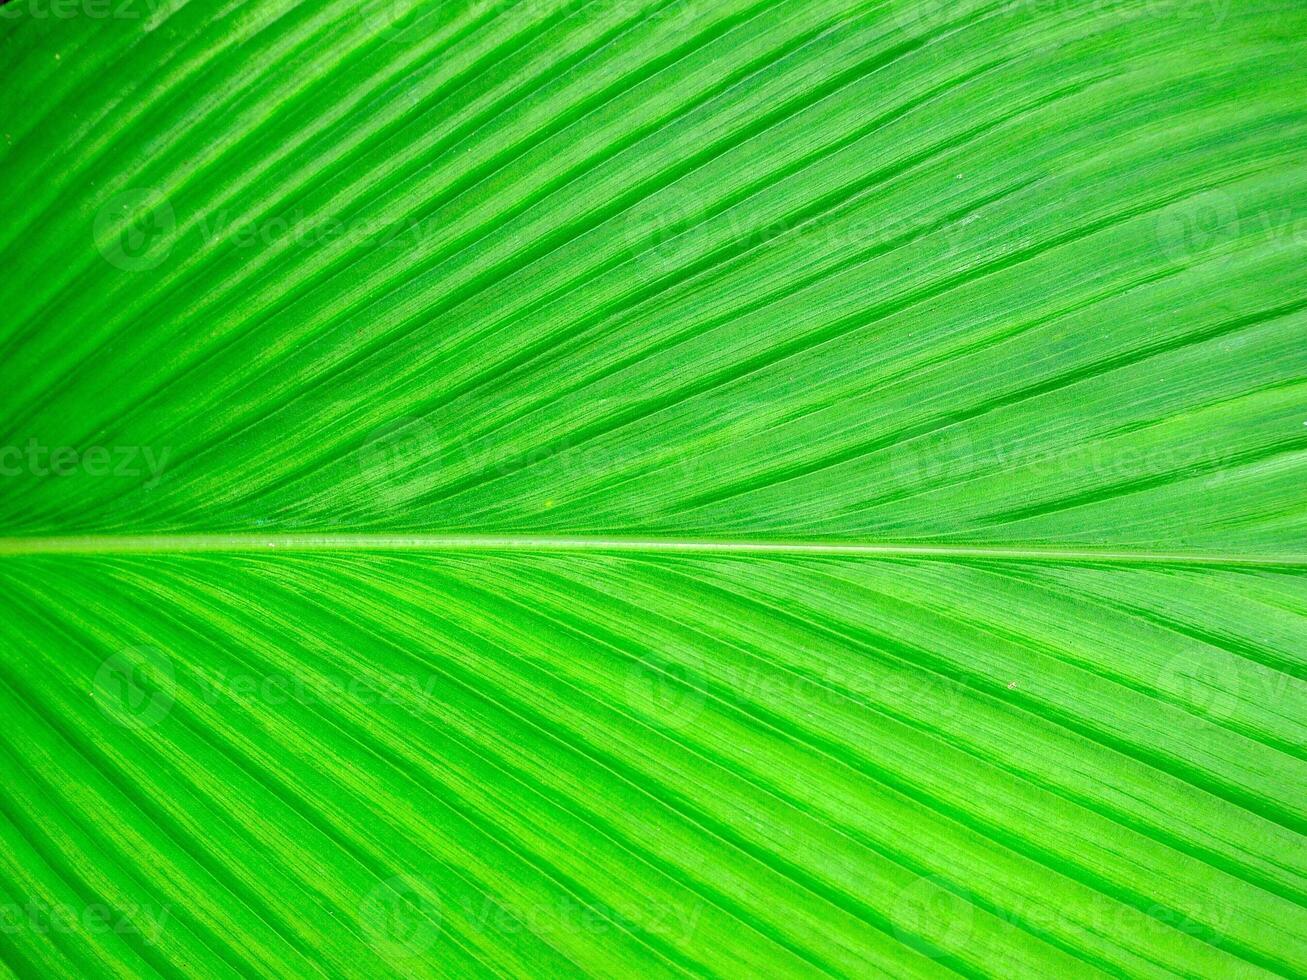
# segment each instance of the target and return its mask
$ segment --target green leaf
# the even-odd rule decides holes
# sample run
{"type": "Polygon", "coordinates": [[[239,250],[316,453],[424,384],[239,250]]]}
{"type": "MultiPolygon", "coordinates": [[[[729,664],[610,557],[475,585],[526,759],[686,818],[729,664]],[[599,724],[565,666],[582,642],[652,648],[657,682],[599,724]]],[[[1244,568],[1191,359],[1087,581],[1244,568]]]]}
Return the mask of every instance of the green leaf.
{"type": "Polygon", "coordinates": [[[137,0],[12,0],[0,8],[2,203],[0,309],[0,975],[29,976],[1132,976],[1246,977],[1307,974],[1307,505],[1307,329],[1304,11],[1265,0],[1104,0],[1083,4],[916,0],[387,0],[348,5],[137,0]]]}

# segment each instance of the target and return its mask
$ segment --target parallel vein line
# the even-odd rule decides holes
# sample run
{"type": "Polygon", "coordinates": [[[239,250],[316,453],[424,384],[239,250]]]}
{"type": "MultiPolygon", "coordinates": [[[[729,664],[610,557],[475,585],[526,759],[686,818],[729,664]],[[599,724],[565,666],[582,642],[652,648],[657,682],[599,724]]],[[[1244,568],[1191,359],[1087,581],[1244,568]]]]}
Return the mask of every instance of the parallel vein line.
{"type": "Polygon", "coordinates": [[[1228,553],[1081,548],[1056,545],[1019,547],[994,544],[929,544],[904,542],[771,540],[578,536],[412,533],[201,534],[101,535],[0,538],[0,556],[43,554],[154,554],[281,551],[304,552],[386,551],[475,552],[611,552],[897,558],[980,559],[1049,562],[1231,566],[1257,566],[1307,568],[1307,553],[1276,555],[1228,553]]]}

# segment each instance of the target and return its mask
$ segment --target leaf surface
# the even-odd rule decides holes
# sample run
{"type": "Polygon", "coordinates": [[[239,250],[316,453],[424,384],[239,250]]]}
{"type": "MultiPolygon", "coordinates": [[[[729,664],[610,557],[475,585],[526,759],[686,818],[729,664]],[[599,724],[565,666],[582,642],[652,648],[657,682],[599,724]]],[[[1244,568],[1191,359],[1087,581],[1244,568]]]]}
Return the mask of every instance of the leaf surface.
{"type": "Polygon", "coordinates": [[[1263,0],[1117,0],[1088,4],[689,0],[316,4],[59,4],[14,0],[1,7],[3,206],[0,348],[0,758],[0,969],[17,976],[715,975],[720,976],[1297,976],[1307,972],[1305,712],[1307,392],[1302,12],[1263,0]]]}

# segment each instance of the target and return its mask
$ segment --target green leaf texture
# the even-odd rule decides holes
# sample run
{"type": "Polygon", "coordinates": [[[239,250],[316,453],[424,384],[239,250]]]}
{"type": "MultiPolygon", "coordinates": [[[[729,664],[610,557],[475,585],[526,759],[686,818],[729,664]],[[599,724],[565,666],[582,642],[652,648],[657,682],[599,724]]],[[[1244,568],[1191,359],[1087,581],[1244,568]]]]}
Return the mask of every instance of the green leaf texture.
{"type": "Polygon", "coordinates": [[[0,8],[1,105],[0,570],[0,977],[1251,977],[1307,975],[1307,274],[1307,7],[1273,0],[366,0],[358,5],[264,0],[12,0],[0,8]]]}

